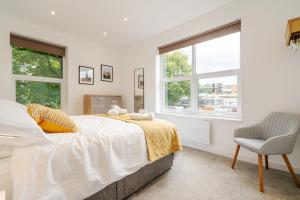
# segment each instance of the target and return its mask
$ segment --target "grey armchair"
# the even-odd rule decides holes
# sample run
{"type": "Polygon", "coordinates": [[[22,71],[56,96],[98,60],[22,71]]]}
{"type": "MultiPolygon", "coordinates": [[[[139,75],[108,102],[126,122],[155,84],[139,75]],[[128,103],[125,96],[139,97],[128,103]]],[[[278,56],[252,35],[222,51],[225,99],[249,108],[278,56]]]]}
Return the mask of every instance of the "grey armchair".
{"type": "Polygon", "coordinates": [[[254,125],[250,127],[239,128],[235,130],[234,135],[234,141],[237,145],[236,149],[232,163],[232,170],[234,168],[239,151],[240,147],[241,146],[249,150],[258,154],[258,168],[260,191],[264,193],[263,163],[262,154],[265,158],[265,165],[266,169],[269,169],[268,162],[268,155],[282,155],[285,162],[292,176],[297,187],[300,188],[300,184],[288,159],[287,154],[291,154],[293,150],[297,137],[299,133],[300,123],[300,119],[298,115],[289,114],[285,113],[275,112],[268,116],[259,124],[254,125]]]}

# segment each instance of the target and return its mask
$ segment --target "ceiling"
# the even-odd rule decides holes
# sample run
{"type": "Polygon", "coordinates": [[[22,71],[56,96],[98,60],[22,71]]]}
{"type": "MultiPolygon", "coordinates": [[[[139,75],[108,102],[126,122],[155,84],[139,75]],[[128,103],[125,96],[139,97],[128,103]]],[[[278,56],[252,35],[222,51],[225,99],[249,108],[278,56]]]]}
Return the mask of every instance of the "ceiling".
{"type": "Polygon", "coordinates": [[[146,39],[183,23],[232,1],[233,0],[0,0],[0,12],[10,16],[22,19],[38,25],[45,26],[63,33],[87,40],[94,41],[105,46],[116,48],[120,48],[146,39]],[[55,11],[56,15],[51,15],[51,11],[55,11]],[[127,22],[124,21],[124,17],[128,18],[127,22]],[[108,34],[104,36],[104,31],[108,34]]]}

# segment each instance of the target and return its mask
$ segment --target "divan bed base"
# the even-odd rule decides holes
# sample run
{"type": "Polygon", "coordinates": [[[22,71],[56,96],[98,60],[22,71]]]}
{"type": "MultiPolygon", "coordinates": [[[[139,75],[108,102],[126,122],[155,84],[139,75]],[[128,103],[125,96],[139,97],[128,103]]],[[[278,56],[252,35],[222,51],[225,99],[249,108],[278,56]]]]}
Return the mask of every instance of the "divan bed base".
{"type": "Polygon", "coordinates": [[[136,172],[125,177],[124,178],[109,185],[105,188],[85,199],[86,200],[122,200],[128,197],[138,190],[146,185],[154,179],[167,171],[172,167],[174,158],[174,152],[142,168],[136,172]]]}

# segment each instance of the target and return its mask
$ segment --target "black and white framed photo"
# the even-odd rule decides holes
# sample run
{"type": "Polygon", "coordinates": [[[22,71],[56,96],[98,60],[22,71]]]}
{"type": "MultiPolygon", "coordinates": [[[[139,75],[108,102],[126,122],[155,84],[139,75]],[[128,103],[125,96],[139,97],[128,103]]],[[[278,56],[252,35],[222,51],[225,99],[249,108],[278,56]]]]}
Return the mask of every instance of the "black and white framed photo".
{"type": "Polygon", "coordinates": [[[103,81],[112,82],[113,80],[113,67],[111,66],[102,64],[101,67],[101,81],[103,81]]]}
{"type": "Polygon", "coordinates": [[[138,75],[138,88],[143,89],[144,89],[144,76],[140,75],[138,75]]]}
{"type": "Polygon", "coordinates": [[[79,66],[79,84],[95,85],[94,84],[94,68],[91,67],[79,66]]]}

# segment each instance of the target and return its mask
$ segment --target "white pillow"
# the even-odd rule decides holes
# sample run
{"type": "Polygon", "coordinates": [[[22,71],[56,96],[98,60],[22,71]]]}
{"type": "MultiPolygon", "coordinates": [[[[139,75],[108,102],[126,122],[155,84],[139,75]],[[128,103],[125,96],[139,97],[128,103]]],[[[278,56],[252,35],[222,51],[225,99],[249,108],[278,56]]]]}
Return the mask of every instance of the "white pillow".
{"type": "Polygon", "coordinates": [[[22,105],[12,101],[4,100],[0,100],[0,145],[11,146],[24,146],[37,143],[41,144],[45,144],[51,142],[46,137],[44,132],[42,130],[34,120],[27,112],[26,107],[22,105]]]}

